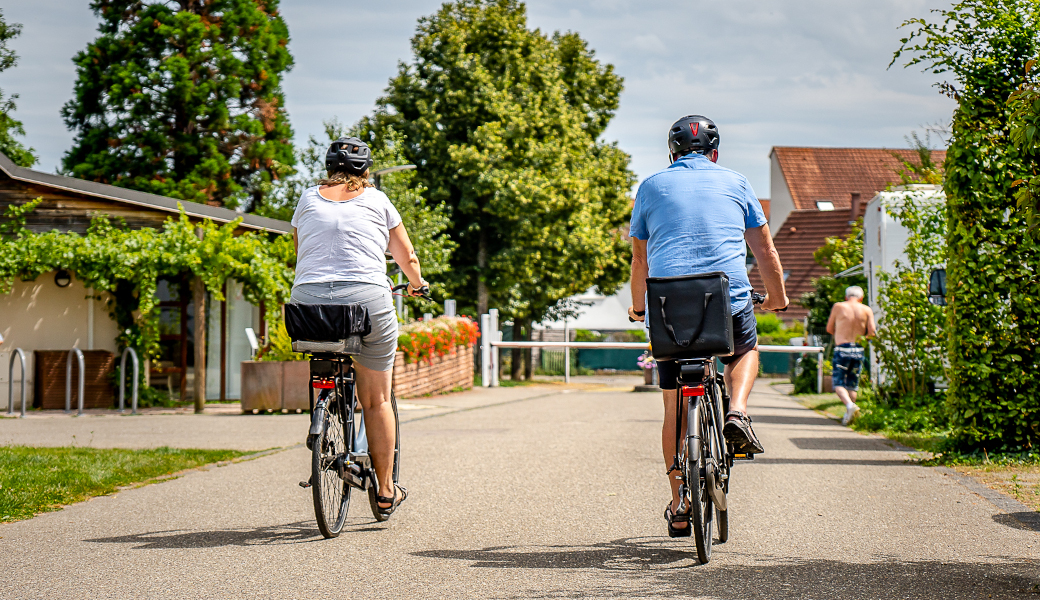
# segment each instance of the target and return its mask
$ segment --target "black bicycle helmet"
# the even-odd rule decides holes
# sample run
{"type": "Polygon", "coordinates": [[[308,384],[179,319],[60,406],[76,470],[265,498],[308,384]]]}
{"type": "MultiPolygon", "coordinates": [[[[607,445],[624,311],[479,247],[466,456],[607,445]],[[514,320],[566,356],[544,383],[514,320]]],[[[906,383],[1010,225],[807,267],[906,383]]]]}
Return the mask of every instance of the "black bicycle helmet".
{"type": "Polygon", "coordinates": [[[338,139],[332,143],[326,154],[325,165],[328,173],[342,172],[352,175],[359,176],[363,175],[373,163],[369,146],[358,138],[352,137],[338,139]]]}
{"type": "Polygon", "coordinates": [[[702,115],[689,115],[675,122],[670,129],[668,139],[669,152],[675,157],[679,157],[695,152],[701,154],[706,154],[718,149],[720,140],[718,129],[714,122],[702,115]]]}

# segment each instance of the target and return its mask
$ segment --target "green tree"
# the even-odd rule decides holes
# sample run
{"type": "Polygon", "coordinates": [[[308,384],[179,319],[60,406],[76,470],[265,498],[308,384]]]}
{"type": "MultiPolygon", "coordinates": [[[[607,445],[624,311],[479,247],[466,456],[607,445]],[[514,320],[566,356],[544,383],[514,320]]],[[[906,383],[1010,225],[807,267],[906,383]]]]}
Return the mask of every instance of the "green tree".
{"type": "Polygon", "coordinates": [[[945,166],[945,189],[948,199],[947,228],[947,262],[949,354],[949,403],[954,436],[961,446],[1018,449],[1033,447],[1040,439],[1040,245],[1029,231],[1024,213],[1015,209],[1015,181],[1029,179],[1028,159],[1010,137],[1012,108],[1006,104],[1010,95],[1026,81],[1026,64],[1040,51],[1040,4],[1034,0],[961,0],[948,9],[934,11],[938,20],[912,19],[905,24],[911,31],[892,60],[908,55],[907,66],[920,65],[927,71],[950,78],[937,84],[940,90],[957,101],[945,166]]]}
{"type": "MultiPolygon", "coordinates": [[[[38,160],[34,148],[27,148],[15,138],[25,135],[23,124],[11,115],[16,109],[17,94],[12,94],[5,98],[4,92],[0,89],[0,151],[21,167],[32,167],[38,160]]],[[[21,31],[21,24],[7,23],[0,9],[0,72],[16,66],[18,57],[14,50],[8,47],[8,42],[19,35],[21,31]]]]}
{"type": "Polygon", "coordinates": [[[577,33],[548,35],[527,28],[525,4],[516,0],[464,0],[443,5],[436,14],[421,19],[412,43],[413,61],[400,66],[373,116],[362,123],[363,133],[377,142],[391,130],[404,134],[403,157],[418,167],[414,183],[433,204],[450,207],[450,237],[459,245],[444,276],[451,291],[478,313],[495,306],[514,321],[517,333],[543,318],[569,296],[595,286],[608,295],[626,280],[630,249],[621,232],[630,210],[629,193],[634,182],[627,153],[598,139],[617,108],[622,82],[610,65],[601,64],[577,33]]]}
{"type": "Polygon", "coordinates": [[[182,0],[176,1],[94,0],[90,6],[101,20],[98,37],[74,58],[78,73],[74,98],[61,110],[67,126],[77,134],[73,146],[63,158],[63,170],[77,177],[198,202],[215,202],[254,209],[262,204],[264,185],[291,172],[294,156],[281,86],[282,75],[292,66],[287,27],[278,12],[278,0],[182,0]]]}

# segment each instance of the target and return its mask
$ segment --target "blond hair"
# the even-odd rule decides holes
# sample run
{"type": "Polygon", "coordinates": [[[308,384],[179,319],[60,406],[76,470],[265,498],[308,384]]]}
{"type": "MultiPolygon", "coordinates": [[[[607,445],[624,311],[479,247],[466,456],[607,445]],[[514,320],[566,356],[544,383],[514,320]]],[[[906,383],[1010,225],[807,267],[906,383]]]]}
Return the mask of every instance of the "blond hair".
{"type": "Polygon", "coordinates": [[[345,184],[345,191],[356,191],[375,186],[369,180],[369,172],[367,169],[363,175],[354,175],[339,171],[335,172],[330,172],[326,178],[319,180],[318,184],[328,186],[345,184]]]}

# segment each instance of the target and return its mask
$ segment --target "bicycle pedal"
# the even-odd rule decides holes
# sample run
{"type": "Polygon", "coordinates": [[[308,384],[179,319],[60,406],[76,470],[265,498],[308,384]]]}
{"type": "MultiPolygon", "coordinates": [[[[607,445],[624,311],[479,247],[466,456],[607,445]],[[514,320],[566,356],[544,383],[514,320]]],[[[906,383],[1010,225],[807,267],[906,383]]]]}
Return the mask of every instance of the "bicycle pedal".
{"type": "Polygon", "coordinates": [[[755,454],[751,453],[736,453],[732,455],[734,460],[754,460],[755,454]]]}
{"type": "Polygon", "coordinates": [[[313,485],[309,482],[306,482],[302,481],[298,483],[301,488],[309,488],[313,485]]]}

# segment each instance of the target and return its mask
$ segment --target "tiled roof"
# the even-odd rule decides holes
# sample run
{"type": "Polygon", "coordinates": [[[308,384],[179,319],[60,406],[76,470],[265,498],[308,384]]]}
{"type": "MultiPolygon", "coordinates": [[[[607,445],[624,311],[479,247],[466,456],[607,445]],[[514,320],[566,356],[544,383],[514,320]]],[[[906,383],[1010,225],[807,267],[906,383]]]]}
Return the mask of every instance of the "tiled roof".
{"type": "MultiPolygon", "coordinates": [[[[851,192],[860,192],[864,203],[891,184],[899,182],[899,175],[902,165],[893,154],[897,154],[907,160],[917,162],[916,150],[902,150],[846,148],[774,147],[778,160],[796,209],[815,209],[817,200],[830,200],[837,209],[849,209],[851,192]]],[[[940,164],[945,160],[945,151],[934,150],[932,156],[933,163],[940,164]]]]}
{"type": "Polygon", "coordinates": [[[766,198],[759,198],[760,203],[762,206],[766,219],[768,220],[770,215],[770,199],[766,198]]]}
{"type": "MultiPolygon", "coordinates": [[[[803,294],[813,290],[813,280],[827,274],[827,270],[817,264],[814,259],[814,252],[823,245],[826,238],[847,235],[851,229],[849,210],[820,211],[813,210],[797,210],[790,213],[780,230],[773,235],[773,242],[778,252],[784,272],[788,274],[785,284],[787,294],[792,303],[787,312],[780,315],[785,320],[800,319],[808,312],[797,303],[803,294]]],[[[765,288],[756,263],[749,274],[751,284],[756,291],[764,294],[765,288]]],[[[858,216],[862,216],[866,203],[862,203],[858,216]]]]}

